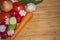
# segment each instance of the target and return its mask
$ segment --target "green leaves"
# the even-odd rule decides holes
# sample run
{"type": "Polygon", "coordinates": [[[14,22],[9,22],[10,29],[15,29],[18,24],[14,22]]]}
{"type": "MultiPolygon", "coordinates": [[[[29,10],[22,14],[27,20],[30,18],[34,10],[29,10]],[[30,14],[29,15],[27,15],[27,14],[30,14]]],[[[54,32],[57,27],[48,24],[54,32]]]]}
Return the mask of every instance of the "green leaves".
{"type": "Polygon", "coordinates": [[[38,4],[42,2],[44,0],[19,0],[17,1],[21,2],[26,5],[26,4],[31,3],[33,3],[37,5],[38,4]]]}

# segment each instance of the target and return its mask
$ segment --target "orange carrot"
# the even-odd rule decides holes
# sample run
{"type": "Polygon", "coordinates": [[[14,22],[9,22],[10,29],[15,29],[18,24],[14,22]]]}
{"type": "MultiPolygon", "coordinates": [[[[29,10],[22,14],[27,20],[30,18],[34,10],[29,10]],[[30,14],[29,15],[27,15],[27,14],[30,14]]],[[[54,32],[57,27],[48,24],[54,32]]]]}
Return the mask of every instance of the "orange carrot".
{"type": "Polygon", "coordinates": [[[20,24],[17,29],[16,29],[14,34],[10,39],[10,40],[14,40],[15,38],[18,34],[28,21],[32,18],[33,14],[32,12],[27,12],[26,16],[23,18],[20,24]]]}

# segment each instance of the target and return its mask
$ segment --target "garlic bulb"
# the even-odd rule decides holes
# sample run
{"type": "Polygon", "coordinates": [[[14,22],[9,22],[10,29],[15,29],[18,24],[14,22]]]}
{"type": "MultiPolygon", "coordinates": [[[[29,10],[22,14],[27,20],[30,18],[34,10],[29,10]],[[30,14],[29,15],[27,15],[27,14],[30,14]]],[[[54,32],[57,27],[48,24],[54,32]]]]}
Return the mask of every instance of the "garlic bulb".
{"type": "Polygon", "coordinates": [[[31,12],[36,10],[36,5],[32,3],[28,3],[30,4],[27,4],[26,10],[28,11],[32,11],[31,12]]]}
{"type": "Polygon", "coordinates": [[[0,32],[4,32],[6,29],[5,25],[0,25],[0,32]]]}

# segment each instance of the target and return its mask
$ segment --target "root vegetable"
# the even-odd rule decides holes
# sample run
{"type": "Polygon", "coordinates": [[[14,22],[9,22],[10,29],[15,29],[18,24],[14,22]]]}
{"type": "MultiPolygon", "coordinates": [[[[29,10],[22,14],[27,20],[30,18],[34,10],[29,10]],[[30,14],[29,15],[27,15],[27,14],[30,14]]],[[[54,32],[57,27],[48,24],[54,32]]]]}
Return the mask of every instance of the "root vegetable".
{"type": "Polygon", "coordinates": [[[2,11],[8,12],[12,10],[13,6],[12,2],[10,1],[6,1],[8,0],[4,1],[3,0],[1,7],[2,11]]]}
{"type": "Polygon", "coordinates": [[[19,14],[19,12],[13,11],[11,13],[12,16],[17,17],[19,14]]]}
{"type": "Polygon", "coordinates": [[[8,38],[8,35],[6,31],[1,33],[1,37],[4,39],[8,38]]]}
{"type": "Polygon", "coordinates": [[[27,12],[26,16],[23,18],[20,24],[17,29],[16,29],[14,34],[10,39],[10,40],[14,40],[15,38],[21,30],[25,25],[32,17],[33,16],[32,12],[27,12]]]}
{"type": "Polygon", "coordinates": [[[17,23],[20,23],[22,20],[22,16],[19,15],[15,18],[17,19],[17,23]]]}

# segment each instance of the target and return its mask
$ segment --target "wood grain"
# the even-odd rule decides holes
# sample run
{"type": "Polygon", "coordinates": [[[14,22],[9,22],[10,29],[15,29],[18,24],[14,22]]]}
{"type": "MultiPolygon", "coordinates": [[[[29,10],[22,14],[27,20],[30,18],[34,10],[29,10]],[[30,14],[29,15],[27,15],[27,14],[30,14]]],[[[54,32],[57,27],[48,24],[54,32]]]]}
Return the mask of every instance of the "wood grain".
{"type": "Polygon", "coordinates": [[[36,12],[35,10],[34,15],[30,22],[28,22],[28,23],[22,30],[16,38],[15,40],[60,40],[60,0],[44,0],[43,2],[38,5],[37,4],[36,12]]]}

